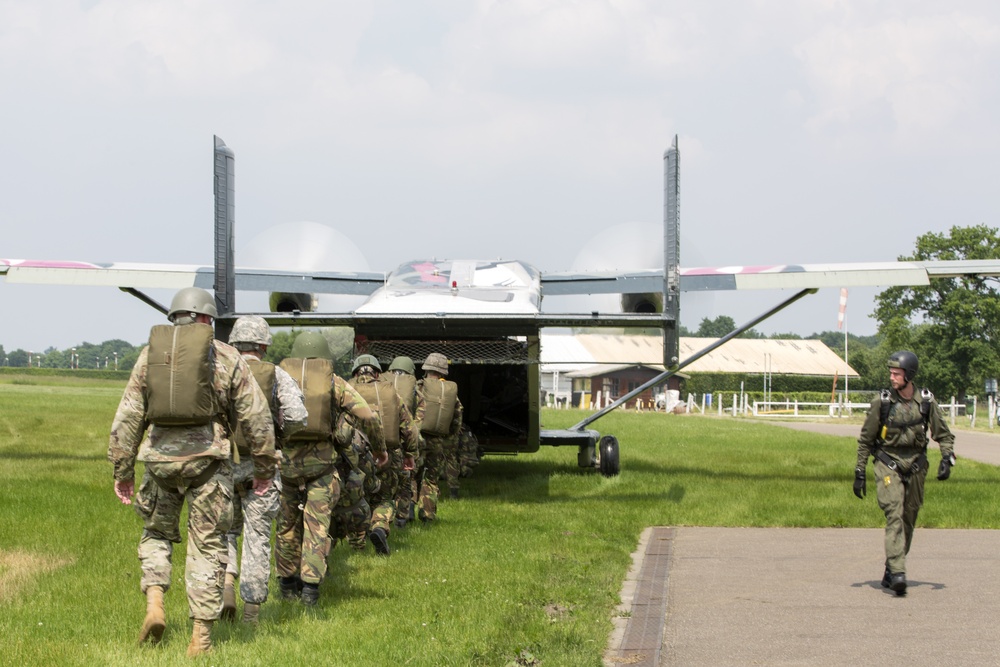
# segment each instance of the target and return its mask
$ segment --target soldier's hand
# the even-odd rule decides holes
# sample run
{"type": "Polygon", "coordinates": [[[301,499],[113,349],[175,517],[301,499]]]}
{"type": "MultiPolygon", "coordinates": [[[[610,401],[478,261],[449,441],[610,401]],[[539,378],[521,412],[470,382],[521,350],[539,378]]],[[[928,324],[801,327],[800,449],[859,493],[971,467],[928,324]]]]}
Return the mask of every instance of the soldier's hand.
{"type": "Polygon", "coordinates": [[[114,490],[116,495],[122,504],[126,505],[130,505],[132,502],[131,498],[134,492],[134,479],[131,480],[114,482],[114,490]]]}
{"type": "Polygon", "coordinates": [[[260,479],[255,477],[253,480],[253,493],[257,496],[262,496],[266,494],[274,481],[271,479],[260,479]]]}
{"type": "Polygon", "coordinates": [[[938,470],[937,479],[941,481],[947,480],[950,476],[951,467],[955,464],[955,457],[953,453],[947,457],[942,457],[938,470]]]}
{"type": "Polygon", "coordinates": [[[387,451],[383,451],[377,455],[375,459],[375,462],[378,468],[384,468],[388,464],[389,458],[387,451]]]}
{"type": "Polygon", "coordinates": [[[866,473],[864,468],[856,468],[853,489],[854,494],[860,499],[864,499],[866,492],[866,473]]]}
{"type": "Polygon", "coordinates": [[[414,470],[415,464],[414,457],[411,455],[406,455],[403,459],[403,471],[410,471],[414,470]]]}

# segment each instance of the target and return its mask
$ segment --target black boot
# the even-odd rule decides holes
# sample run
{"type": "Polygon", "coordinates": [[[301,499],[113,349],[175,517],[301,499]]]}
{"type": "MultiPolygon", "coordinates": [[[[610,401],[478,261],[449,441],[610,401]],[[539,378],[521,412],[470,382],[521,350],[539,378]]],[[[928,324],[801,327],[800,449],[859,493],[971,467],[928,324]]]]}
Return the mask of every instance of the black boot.
{"type": "Polygon", "coordinates": [[[297,576],[290,576],[288,577],[279,577],[279,590],[282,598],[289,600],[294,600],[299,598],[301,594],[303,585],[301,579],[297,576]]]}
{"type": "Polygon", "coordinates": [[[881,586],[884,588],[890,588],[891,584],[891,573],[887,565],[886,566],[883,577],[881,581],[881,586]]]}
{"type": "Polygon", "coordinates": [[[457,488],[450,488],[450,497],[453,499],[458,499],[459,497],[459,489],[457,488]]]}
{"type": "Polygon", "coordinates": [[[319,584],[304,583],[301,592],[301,599],[303,603],[308,606],[314,606],[318,603],[319,593],[319,584]]]}
{"type": "Polygon", "coordinates": [[[907,584],[905,573],[900,572],[891,574],[891,581],[890,588],[897,593],[898,596],[902,596],[906,594],[907,584]]]}
{"type": "Polygon", "coordinates": [[[386,531],[380,527],[375,529],[370,533],[369,537],[377,554],[384,556],[390,555],[390,551],[386,531]]]}

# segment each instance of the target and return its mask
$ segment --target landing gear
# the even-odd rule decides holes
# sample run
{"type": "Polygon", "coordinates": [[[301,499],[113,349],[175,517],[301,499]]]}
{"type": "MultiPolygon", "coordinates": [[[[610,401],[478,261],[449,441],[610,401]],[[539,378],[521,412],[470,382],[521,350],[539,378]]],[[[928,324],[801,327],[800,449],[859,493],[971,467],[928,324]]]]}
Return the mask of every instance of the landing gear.
{"type": "Polygon", "coordinates": [[[617,438],[611,435],[604,435],[599,442],[600,464],[600,471],[603,476],[608,477],[616,476],[620,473],[619,444],[617,438]]]}

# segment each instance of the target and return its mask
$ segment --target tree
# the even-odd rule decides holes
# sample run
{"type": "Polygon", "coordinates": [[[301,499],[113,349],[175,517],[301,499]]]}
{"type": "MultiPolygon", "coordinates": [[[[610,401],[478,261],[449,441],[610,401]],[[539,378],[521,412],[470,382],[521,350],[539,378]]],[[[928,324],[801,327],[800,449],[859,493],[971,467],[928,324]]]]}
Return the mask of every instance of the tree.
{"type": "MultiPolygon", "coordinates": [[[[985,379],[1000,376],[1000,354],[997,349],[1000,338],[1000,283],[996,277],[965,276],[948,279],[935,279],[927,287],[892,287],[880,293],[876,299],[875,316],[887,350],[910,349],[920,358],[919,383],[942,396],[958,395],[963,400],[967,392],[982,389],[985,379]]],[[[928,233],[917,237],[915,254],[898,259],[905,261],[994,259],[1000,256],[1000,240],[997,229],[982,225],[971,227],[952,227],[947,234],[928,233]]]]}
{"type": "MultiPolygon", "coordinates": [[[[713,319],[703,318],[695,335],[698,337],[713,338],[720,338],[727,335],[738,327],[732,317],[721,315],[713,319]]],[[[740,334],[739,338],[750,338],[757,339],[765,337],[761,334],[752,328],[740,334]]]]}
{"type": "Polygon", "coordinates": [[[7,364],[12,367],[28,367],[29,356],[27,351],[19,348],[11,352],[7,356],[7,364]]]}

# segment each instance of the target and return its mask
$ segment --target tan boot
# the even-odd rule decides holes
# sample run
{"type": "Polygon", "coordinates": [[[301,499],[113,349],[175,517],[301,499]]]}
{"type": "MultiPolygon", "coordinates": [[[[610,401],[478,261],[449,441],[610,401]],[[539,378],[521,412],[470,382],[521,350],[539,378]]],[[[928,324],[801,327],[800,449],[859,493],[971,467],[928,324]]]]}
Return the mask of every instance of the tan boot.
{"type": "Polygon", "coordinates": [[[212,647],[211,640],[211,632],[213,621],[209,620],[194,619],[191,641],[187,649],[187,657],[195,657],[210,652],[212,647]]]}
{"type": "Polygon", "coordinates": [[[147,641],[153,644],[158,643],[162,637],[165,627],[165,615],[163,603],[164,590],[162,586],[149,586],[146,591],[147,601],[147,610],[138,641],[141,644],[147,641]]]}
{"type": "Polygon", "coordinates": [[[259,618],[260,604],[245,603],[243,612],[242,621],[244,623],[256,626],[258,623],[259,618]]]}
{"type": "Polygon", "coordinates": [[[225,584],[223,594],[223,603],[221,617],[224,620],[235,620],[237,608],[236,597],[236,580],[234,575],[227,572],[225,576],[225,584]]]}

